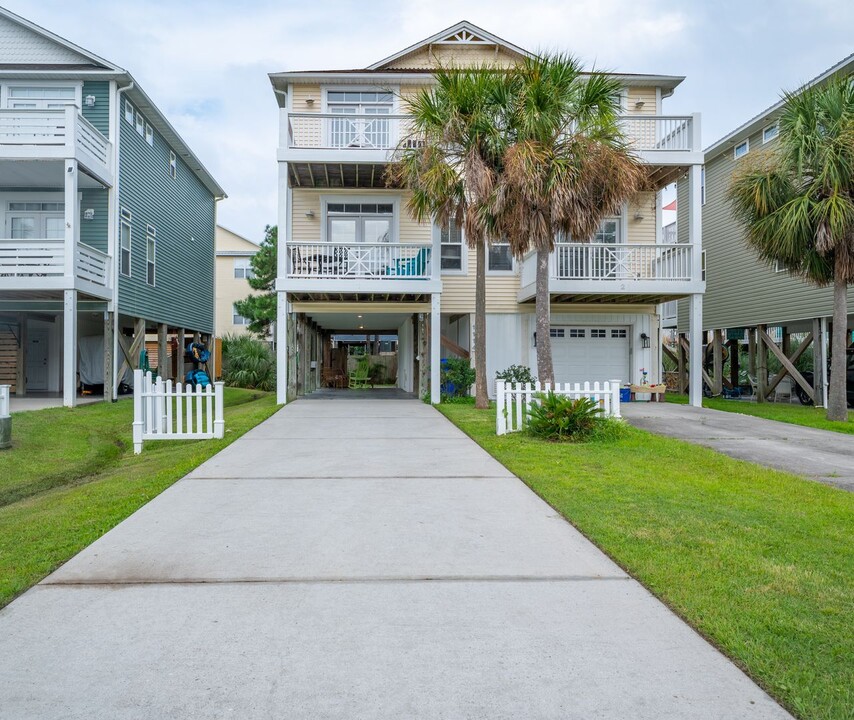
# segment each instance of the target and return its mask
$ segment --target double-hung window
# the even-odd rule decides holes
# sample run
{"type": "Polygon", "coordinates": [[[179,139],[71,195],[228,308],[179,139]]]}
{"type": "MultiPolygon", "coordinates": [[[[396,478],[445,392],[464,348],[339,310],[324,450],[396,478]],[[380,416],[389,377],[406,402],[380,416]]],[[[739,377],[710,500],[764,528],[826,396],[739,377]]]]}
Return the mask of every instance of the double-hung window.
{"type": "Polygon", "coordinates": [[[393,97],[391,91],[328,91],[326,98],[328,113],[342,116],[330,119],[328,141],[330,146],[336,148],[390,148],[396,139],[392,137],[390,119],[382,117],[392,114],[393,108],[393,97]]]}
{"type": "Polygon", "coordinates": [[[169,156],[169,175],[175,180],[177,176],[177,158],[174,151],[170,151],[169,156]]]}
{"type": "Polygon", "coordinates": [[[254,278],[255,276],[251,266],[251,258],[243,257],[236,257],[234,260],[234,279],[244,279],[248,280],[254,278]]]}
{"type": "Polygon", "coordinates": [[[237,306],[233,304],[232,309],[232,325],[243,326],[249,324],[249,320],[245,317],[239,314],[237,310],[237,306]]]}
{"type": "Polygon", "coordinates": [[[156,230],[148,224],[146,236],[146,283],[152,286],[155,285],[156,257],[156,230]]]}
{"type": "Polygon", "coordinates": [[[120,227],[120,273],[125,276],[131,277],[132,233],[130,222],[131,218],[130,213],[123,209],[120,227]]]}
{"type": "Polygon", "coordinates": [[[440,234],[441,246],[441,270],[446,271],[463,271],[463,238],[462,229],[452,217],[447,224],[441,228],[440,234]]]}
{"type": "Polygon", "coordinates": [[[333,244],[347,245],[357,243],[387,243],[392,242],[394,207],[393,203],[343,203],[331,202],[326,205],[327,215],[327,240],[333,244]]]}
{"type": "Polygon", "coordinates": [[[488,245],[487,257],[488,261],[487,265],[489,272],[509,272],[513,270],[513,259],[509,243],[503,242],[493,242],[488,245]]]}

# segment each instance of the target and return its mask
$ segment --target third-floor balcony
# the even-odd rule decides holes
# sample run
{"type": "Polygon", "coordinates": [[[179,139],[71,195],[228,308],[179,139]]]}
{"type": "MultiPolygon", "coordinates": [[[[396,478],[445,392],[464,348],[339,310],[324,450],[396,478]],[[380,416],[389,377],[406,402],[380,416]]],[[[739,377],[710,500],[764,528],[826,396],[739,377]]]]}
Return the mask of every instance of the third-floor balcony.
{"type": "MultiPolygon", "coordinates": [[[[581,302],[589,301],[636,302],[656,303],[702,290],[701,273],[695,265],[694,248],[689,244],[562,243],[558,243],[549,259],[549,287],[551,296],[562,301],[581,302]]],[[[522,264],[518,302],[529,302],[536,294],[536,256],[532,253],[525,258],[522,264]]]]}
{"type": "MultiPolygon", "coordinates": [[[[391,159],[392,152],[409,131],[409,116],[386,114],[349,114],[314,112],[283,112],[283,126],[279,159],[299,163],[384,163],[391,159]]],[[[652,165],[681,166],[703,162],[699,136],[699,116],[695,114],[682,116],[624,115],[621,121],[634,149],[644,161],[652,165]]],[[[328,171],[316,173],[312,170],[305,175],[306,183],[323,185],[328,171]]]]}

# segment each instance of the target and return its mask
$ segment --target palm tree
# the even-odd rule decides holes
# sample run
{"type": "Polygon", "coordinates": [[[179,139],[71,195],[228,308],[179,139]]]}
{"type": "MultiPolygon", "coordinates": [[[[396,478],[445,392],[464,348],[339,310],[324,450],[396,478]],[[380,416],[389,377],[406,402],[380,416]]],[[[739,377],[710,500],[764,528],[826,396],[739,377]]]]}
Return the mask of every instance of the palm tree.
{"type": "Polygon", "coordinates": [[[537,372],[540,382],[554,382],[549,326],[549,256],[554,250],[556,236],[568,236],[578,242],[589,242],[605,217],[618,213],[624,203],[644,187],[647,175],[643,167],[629,149],[619,125],[619,81],[600,73],[583,74],[581,64],[572,56],[558,54],[526,59],[514,69],[511,81],[511,142],[506,149],[492,212],[500,231],[507,239],[516,257],[521,258],[533,249],[536,253],[536,332],[537,372]]]}
{"type": "Polygon", "coordinates": [[[506,74],[497,69],[486,66],[472,69],[440,68],[435,74],[435,86],[424,90],[406,101],[411,114],[410,127],[398,146],[395,163],[389,168],[388,182],[410,188],[409,210],[420,222],[433,220],[443,226],[453,219],[463,230],[467,243],[476,253],[475,325],[474,333],[476,408],[488,408],[486,368],[486,245],[491,224],[488,209],[495,185],[498,166],[506,143],[504,130],[507,102],[506,74]]]}
{"type": "Polygon", "coordinates": [[[778,144],[775,150],[763,153],[745,165],[734,177],[728,192],[735,216],[745,225],[747,241],[765,261],[782,263],[789,272],[819,286],[833,284],[833,329],[831,355],[830,389],[827,416],[828,420],[847,420],[846,384],[847,312],[847,287],[854,279],[854,88],[850,79],[842,77],[795,94],[787,93],[779,122],[778,144]]]}

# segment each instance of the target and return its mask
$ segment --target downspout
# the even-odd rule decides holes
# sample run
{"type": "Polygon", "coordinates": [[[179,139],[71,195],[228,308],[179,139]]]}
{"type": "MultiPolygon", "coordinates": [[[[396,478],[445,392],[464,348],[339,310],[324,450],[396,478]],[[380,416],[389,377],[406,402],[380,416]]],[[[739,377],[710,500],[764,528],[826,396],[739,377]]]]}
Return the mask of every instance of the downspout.
{"type": "Polygon", "coordinates": [[[119,281],[119,266],[121,251],[121,240],[119,230],[121,220],[119,195],[120,183],[120,140],[122,117],[122,108],[121,95],[135,87],[132,80],[127,86],[119,88],[116,93],[116,106],[113,111],[116,119],[114,145],[114,226],[112,230],[116,239],[113,250],[113,281],[114,285],[113,294],[113,364],[111,384],[112,399],[116,402],[118,395],[118,386],[120,379],[116,377],[118,369],[121,365],[119,358],[119,314],[118,303],[119,281]]]}

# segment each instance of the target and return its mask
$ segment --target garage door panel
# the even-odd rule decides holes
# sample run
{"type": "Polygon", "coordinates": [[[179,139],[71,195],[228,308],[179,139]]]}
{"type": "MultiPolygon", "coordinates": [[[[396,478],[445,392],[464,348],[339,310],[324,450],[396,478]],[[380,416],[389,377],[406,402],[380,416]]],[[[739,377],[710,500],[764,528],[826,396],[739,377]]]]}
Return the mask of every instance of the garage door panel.
{"type": "Polygon", "coordinates": [[[552,347],[555,378],[557,382],[605,381],[617,378],[624,382],[630,380],[629,361],[629,333],[627,327],[594,326],[553,326],[551,330],[552,347]]]}

